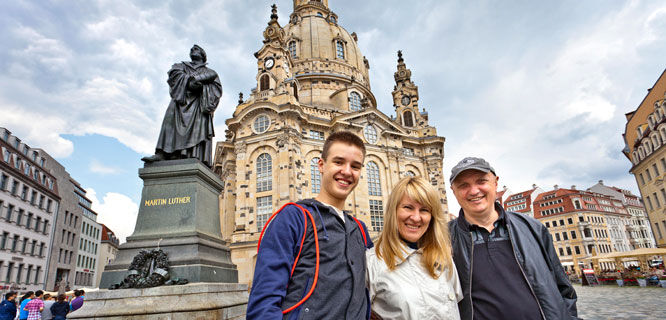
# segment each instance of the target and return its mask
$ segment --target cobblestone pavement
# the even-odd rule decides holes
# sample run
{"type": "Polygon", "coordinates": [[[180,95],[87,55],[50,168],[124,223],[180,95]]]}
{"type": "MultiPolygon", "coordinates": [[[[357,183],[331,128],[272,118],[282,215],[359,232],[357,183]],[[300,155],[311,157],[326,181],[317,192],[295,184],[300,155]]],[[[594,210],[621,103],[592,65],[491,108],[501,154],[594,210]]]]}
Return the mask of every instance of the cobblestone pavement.
{"type": "Polygon", "coordinates": [[[586,320],[607,319],[666,319],[666,288],[652,287],[621,287],[610,285],[591,287],[578,285],[574,285],[578,298],[577,304],[579,317],[586,320]]]}

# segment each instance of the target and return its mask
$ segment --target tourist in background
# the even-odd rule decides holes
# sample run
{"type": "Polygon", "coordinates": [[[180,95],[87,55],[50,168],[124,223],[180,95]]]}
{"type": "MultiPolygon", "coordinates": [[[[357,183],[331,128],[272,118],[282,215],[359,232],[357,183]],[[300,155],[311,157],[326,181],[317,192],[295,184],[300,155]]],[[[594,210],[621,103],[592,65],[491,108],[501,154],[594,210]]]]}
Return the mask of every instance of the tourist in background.
{"type": "Polygon", "coordinates": [[[29,291],[23,295],[20,302],[19,313],[19,320],[27,320],[28,316],[28,311],[24,310],[27,304],[30,300],[34,298],[34,293],[33,291],[29,291]]]}
{"type": "Polygon", "coordinates": [[[50,308],[55,302],[55,297],[50,295],[51,294],[44,294],[43,298],[44,304],[44,308],[42,312],[42,320],[52,320],[53,317],[50,308]]]}
{"type": "Polygon", "coordinates": [[[84,302],[85,294],[84,290],[80,289],[81,290],[74,290],[74,292],[75,298],[71,300],[70,305],[70,309],[71,311],[75,311],[82,307],[82,306],[84,302]]]}
{"type": "Polygon", "coordinates": [[[65,294],[60,294],[57,298],[57,302],[56,302],[52,305],[50,309],[51,313],[53,316],[53,320],[64,320],[66,319],[66,315],[69,313],[70,309],[69,303],[67,302],[65,294]]]}
{"type": "Polygon", "coordinates": [[[459,319],[457,304],[462,298],[462,292],[452,258],[446,217],[443,211],[438,192],[422,177],[407,177],[399,181],[390,194],[384,216],[384,228],[377,241],[375,249],[367,249],[367,277],[373,314],[385,320],[394,319],[459,319]]]}
{"type": "Polygon", "coordinates": [[[12,291],[5,293],[5,298],[0,304],[0,320],[14,320],[16,316],[17,310],[15,298],[17,297],[17,292],[12,291]]]}
{"type": "Polygon", "coordinates": [[[41,320],[41,313],[44,307],[44,302],[43,304],[42,297],[44,292],[41,290],[35,291],[35,297],[26,304],[25,309],[28,313],[27,320],[41,320]]]}

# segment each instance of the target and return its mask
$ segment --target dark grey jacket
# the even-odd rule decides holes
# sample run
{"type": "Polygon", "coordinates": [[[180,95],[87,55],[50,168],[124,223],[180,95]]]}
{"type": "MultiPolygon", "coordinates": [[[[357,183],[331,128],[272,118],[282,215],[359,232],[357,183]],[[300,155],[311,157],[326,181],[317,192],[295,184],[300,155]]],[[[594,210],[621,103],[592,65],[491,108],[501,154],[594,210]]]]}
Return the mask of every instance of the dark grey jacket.
{"type": "MultiPolygon", "coordinates": [[[[577,319],[577,310],[576,306],[577,296],[566,275],[556,254],[550,233],[545,226],[535,219],[514,212],[505,212],[507,228],[514,253],[519,266],[522,270],[526,279],[536,298],[543,315],[547,320],[560,319],[577,319]]],[[[463,300],[459,302],[459,310],[462,320],[473,320],[473,302],[471,298],[471,290],[473,245],[472,236],[467,222],[464,218],[464,213],[461,208],[459,217],[448,224],[452,243],[453,257],[458,273],[464,296],[463,300]]],[[[496,202],[496,210],[505,210],[496,202]]]]}
{"type": "MultiPolygon", "coordinates": [[[[264,234],[258,254],[255,269],[253,285],[248,304],[247,319],[351,319],[356,320],[369,319],[369,301],[365,281],[365,253],[366,247],[361,230],[351,216],[346,215],[344,223],[340,217],[330,208],[312,199],[297,202],[311,213],[315,221],[319,240],[320,266],[317,284],[310,298],[297,308],[283,316],[282,311],[294,305],[308,293],[314,280],[316,254],[314,236],[311,221],[307,218],[308,226],[300,257],[290,278],[290,273],[294,260],[298,253],[304,230],[304,218],[302,212],[295,206],[287,206],[271,221],[264,234]]],[[[365,233],[368,247],[373,247],[365,225],[361,223],[365,233]]]]}

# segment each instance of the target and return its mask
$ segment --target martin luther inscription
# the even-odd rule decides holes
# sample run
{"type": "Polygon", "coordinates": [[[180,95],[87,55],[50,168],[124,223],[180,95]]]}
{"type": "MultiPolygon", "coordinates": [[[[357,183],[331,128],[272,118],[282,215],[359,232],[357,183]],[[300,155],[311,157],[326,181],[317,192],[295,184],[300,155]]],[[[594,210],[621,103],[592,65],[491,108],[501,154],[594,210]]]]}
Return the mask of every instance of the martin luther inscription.
{"type": "Polygon", "coordinates": [[[144,205],[144,206],[148,207],[155,206],[174,205],[179,204],[185,204],[190,203],[192,197],[188,196],[187,196],[182,197],[162,198],[151,199],[149,200],[145,200],[144,205]]]}

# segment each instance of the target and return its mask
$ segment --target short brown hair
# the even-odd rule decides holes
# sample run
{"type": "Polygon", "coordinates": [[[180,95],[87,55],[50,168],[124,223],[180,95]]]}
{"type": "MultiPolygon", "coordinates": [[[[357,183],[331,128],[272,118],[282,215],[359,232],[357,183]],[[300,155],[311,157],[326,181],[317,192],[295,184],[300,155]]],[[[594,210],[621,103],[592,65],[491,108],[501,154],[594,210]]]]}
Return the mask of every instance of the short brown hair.
{"type": "Polygon", "coordinates": [[[366,153],[365,147],[363,142],[358,136],[351,132],[347,131],[338,131],[329,135],[329,136],[324,143],[322,154],[322,159],[326,160],[330,146],[335,142],[342,142],[354,146],[358,147],[362,151],[364,158],[366,153]]]}

